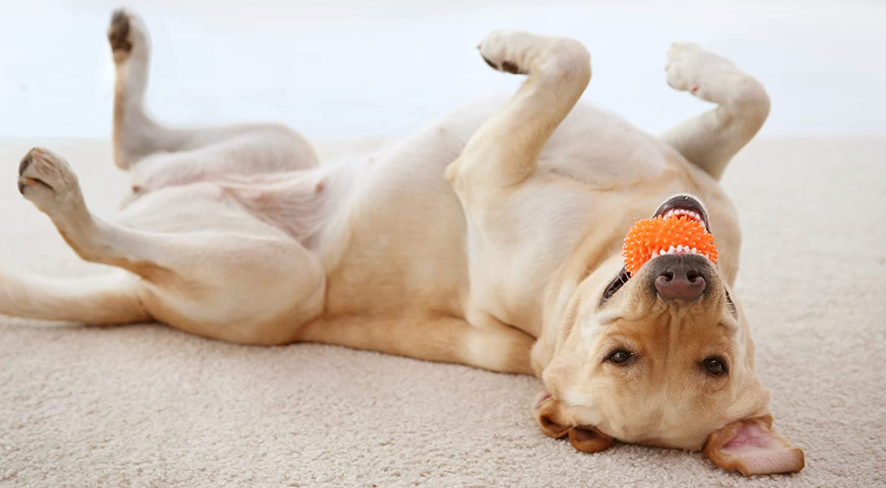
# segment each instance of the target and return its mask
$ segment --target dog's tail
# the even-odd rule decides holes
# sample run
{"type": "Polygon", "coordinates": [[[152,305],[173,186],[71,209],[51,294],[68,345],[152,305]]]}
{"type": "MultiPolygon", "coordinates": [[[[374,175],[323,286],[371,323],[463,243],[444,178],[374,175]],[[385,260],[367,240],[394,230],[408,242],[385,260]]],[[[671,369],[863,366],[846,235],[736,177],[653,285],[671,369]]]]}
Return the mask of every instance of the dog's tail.
{"type": "Polygon", "coordinates": [[[137,283],[133,277],[123,274],[114,274],[72,279],[57,279],[15,276],[0,269],[0,314],[17,317],[46,320],[77,322],[96,325],[108,325],[151,321],[151,318],[142,305],[137,292],[137,283]]]}

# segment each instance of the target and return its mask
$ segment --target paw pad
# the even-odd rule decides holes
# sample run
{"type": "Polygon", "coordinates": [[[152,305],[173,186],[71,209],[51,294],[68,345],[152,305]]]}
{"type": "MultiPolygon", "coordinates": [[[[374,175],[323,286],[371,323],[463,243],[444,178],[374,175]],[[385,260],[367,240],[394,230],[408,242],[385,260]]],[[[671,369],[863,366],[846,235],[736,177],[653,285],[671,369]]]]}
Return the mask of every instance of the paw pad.
{"type": "Polygon", "coordinates": [[[117,10],[113,13],[108,33],[109,42],[113,51],[121,51],[126,53],[130,52],[132,48],[132,44],[129,38],[130,28],[130,19],[124,10],[117,10]]]}

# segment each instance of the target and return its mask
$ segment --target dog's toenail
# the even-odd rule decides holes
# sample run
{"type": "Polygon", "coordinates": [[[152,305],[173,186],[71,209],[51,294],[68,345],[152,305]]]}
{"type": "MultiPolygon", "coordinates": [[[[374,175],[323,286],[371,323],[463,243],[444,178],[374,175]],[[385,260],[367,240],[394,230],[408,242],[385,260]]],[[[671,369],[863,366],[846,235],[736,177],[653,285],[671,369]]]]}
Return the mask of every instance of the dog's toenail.
{"type": "Polygon", "coordinates": [[[481,56],[486,63],[491,67],[494,69],[498,70],[499,69],[498,66],[497,66],[484,56],[481,55],[481,56]]]}
{"type": "Polygon", "coordinates": [[[512,74],[517,74],[519,73],[519,69],[517,65],[509,62],[505,60],[502,64],[502,70],[512,74]]]}
{"type": "Polygon", "coordinates": [[[25,185],[22,180],[19,180],[17,184],[19,192],[23,195],[24,193],[25,185]]]}
{"type": "Polygon", "coordinates": [[[117,10],[112,14],[112,18],[111,20],[112,24],[117,24],[121,23],[125,21],[125,14],[123,10],[117,10]]]}

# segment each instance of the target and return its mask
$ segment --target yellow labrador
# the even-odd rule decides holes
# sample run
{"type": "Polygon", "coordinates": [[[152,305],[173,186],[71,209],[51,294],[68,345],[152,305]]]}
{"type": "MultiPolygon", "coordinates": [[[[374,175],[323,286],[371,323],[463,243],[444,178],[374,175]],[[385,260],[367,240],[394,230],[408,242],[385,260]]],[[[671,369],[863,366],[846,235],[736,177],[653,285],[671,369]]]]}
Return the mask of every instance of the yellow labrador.
{"type": "Polygon", "coordinates": [[[577,449],[595,453],[614,441],[703,451],[718,466],[748,475],[799,471],[804,466],[804,453],[772,429],[768,393],[754,373],[754,347],[743,312],[731,290],[738,268],[740,237],[735,211],[717,183],[731,157],[753,137],[768,116],[769,99],[762,85],[722,57],[690,44],[673,45],[666,70],[668,84],[718,106],[655,139],[605,111],[578,102],[592,75],[588,51],[574,40],[507,31],[489,33],[479,47],[483,59],[495,69],[529,76],[513,98],[479,103],[456,112],[387,151],[367,158],[319,167],[311,146],[288,128],[268,124],[179,131],[157,124],[143,112],[150,52],[147,30],[134,13],[117,11],[108,32],[117,71],[114,117],[115,163],[132,174],[133,192],[115,221],[100,221],[86,208],[76,176],[62,158],[42,148],[27,153],[20,166],[19,191],[53,220],[61,235],[84,260],[123,268],[119,275],[64,281],[4,275],[0,281],[0,313],[24,317],[112,324],[155,320],[194,334],[238,343],[269,344],[314,341],[382,351],[428,360],[461,363],[500,372],[535,374],[545,385],[532,410],[545,435],[568,438],[577,449]],[[626,231],[638,218],[681,213],[711,226],[721,247],[718,265],[689,250],[664,250],[631,278],[625,273],[619,251],[626,231]]]}

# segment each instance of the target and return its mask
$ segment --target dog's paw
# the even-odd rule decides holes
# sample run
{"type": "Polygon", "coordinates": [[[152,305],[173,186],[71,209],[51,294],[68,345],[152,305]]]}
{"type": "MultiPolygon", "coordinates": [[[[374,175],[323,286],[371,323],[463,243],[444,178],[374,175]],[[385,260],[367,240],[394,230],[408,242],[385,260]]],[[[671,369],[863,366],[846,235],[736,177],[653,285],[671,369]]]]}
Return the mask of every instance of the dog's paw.
{"type": "Polygon", "coordinates": [[[22,195],[33,203],[43,212],[50,213],[67,210],[77,206],[83,201],[77,177],[64,159],[43,148],[34,148],[27,153],[19,165],[18,189],[22,195]]]}
{"type": "Polygon", "coordinates": [[[702,97],[701,92],[708,86],[721,82],[720,78],[724,75],[737,71],[735,67],[728,59],[704,49],[694,43],[674,43],[669,51],[667,64],[665,69],[668,83],[671,87],[681,91],[686,91],[702,97]]]}
{"type": "Polygon", "coordinates": [[[495,69],[515,74],[527,74],[537,71],[542,72],[571,74],[573,79],[581,79],[576,76],[583,74],[590,80],[590,56],[586,48],[578,41],[568,38],[542,36],[520,31],[504,30],[495,30],[488,34],[477,48],[486,63],[495,69]]]}
{"type": "Polygon", "coordinates": [[[113,53],[115,62],[121,62],[128,58],[132,50],[147,49],[148,41],[147,31],[141,19],[134,13],[125,9],[118,9],[113,12],[111,20],[107,33],[108,40],[113,53]]]}
{"type": "Polygon", "coordinates": [[[485,62],[495,69],[515,74],[526,74],[529,67],[525,65],[527,56],[527,51],[533,48],[538,42],[538,36],[524,32],[508,30],[496,30],[489,33],[478,46],[479,51],[485,62]]]}

